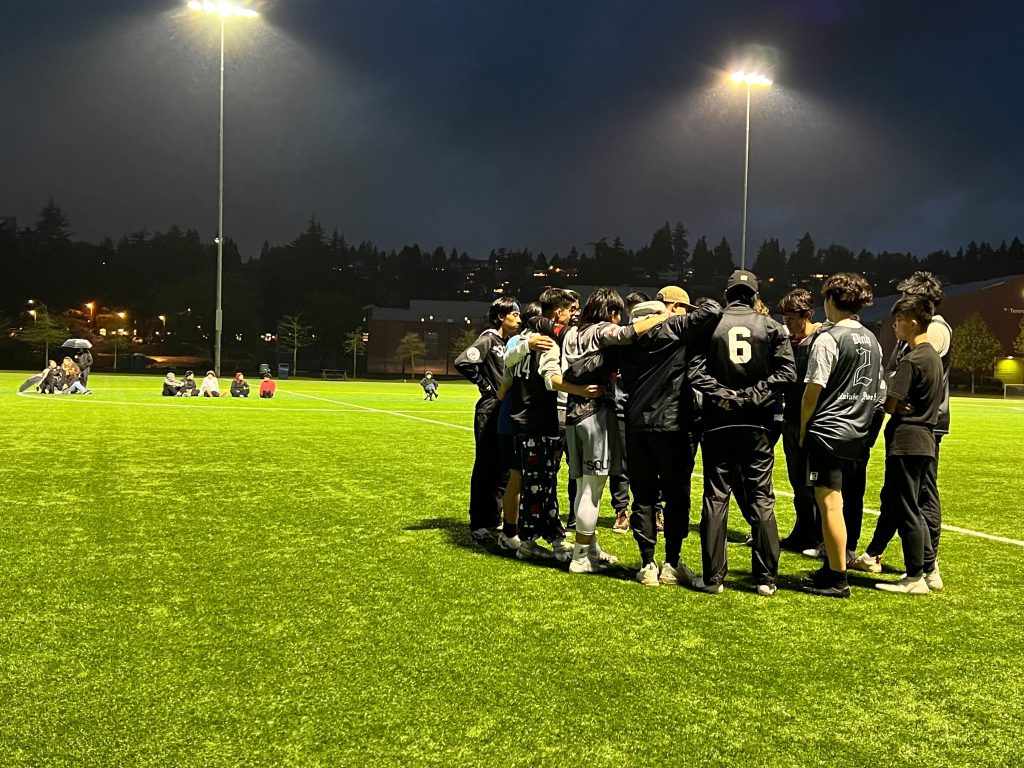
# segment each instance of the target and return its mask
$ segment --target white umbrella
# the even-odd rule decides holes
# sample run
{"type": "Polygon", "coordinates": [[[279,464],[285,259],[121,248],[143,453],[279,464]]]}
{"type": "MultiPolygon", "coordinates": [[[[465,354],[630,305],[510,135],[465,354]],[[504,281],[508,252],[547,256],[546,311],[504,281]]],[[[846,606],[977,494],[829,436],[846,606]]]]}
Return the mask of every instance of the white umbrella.
{"type": "Polygon", "coordinates": [[[90,349],[93,345],[87,339],[67,339],[61,346],[61,348],[78,349],[90,349]]]}

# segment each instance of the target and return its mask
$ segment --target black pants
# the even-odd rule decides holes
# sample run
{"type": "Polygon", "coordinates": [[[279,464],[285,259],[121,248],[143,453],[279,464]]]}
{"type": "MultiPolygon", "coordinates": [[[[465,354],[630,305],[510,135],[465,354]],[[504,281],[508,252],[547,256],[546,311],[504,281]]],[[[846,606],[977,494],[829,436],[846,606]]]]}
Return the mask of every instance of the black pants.
{"type": "Polygon", "coordinates": [[[694,465],[693,452],[689,434],[681,431],[641,431],[627,430],[626,437],[627,450],[631,459],[630,479],[633,492],[634,505],[630,520],[634,538],[638,545],[644,566],[653,561],[657,537],[655,509],[660,497],[665,501],[664,517],[665,561],[674,566],[678,565],[682,542],[688,536],[691,499],[691,476],[694,465]]]}
{"type": "MultiPolygon", "coordinates": [[[[918,503],[925,520],[929,536],[926,545],[926,560],[934,562],[937,556],[941,531],[941,503],[937,486],[938,467],[940,443],[943,435],[935,433],[936,449],[935,459],[927,464],[921,485],[918,503]]],[[[883,484],[880,501],[880,515],[875,527],[874,533],[866,551],[870,556],[881,556],[898,531],[898,507],[892,507],[887,501],[887,491],[883,484]]]]}
{"type": "Polygon", "coordinates": [[[469,513],[471,530],[499,527],[501,521],[501,502],[508,475],[502,464],[497,431],[499,403],[494,397],[480,399],[476,405],[474,422],[475,456],[471,479],[469,513]]]}
{"type": "Polygon", "coordinates": [[[705,432],[702,441],[704,477],[704,495],[700,527],[704,583],[709,585],[722,583],[727,573],[726,535],[729,501],[733,486],[742,486],[742,501],[738,501],[741,512],[750,525],[753,538],[751,574],[757,584],[770,584],[775,582],[778,573],[779,541],[774,509],[774,494],[772,480],[774,454],[771,436],[767,430],[754,427],[732,427],[705,432]]]}
{"type": "Polygon", "coordinates": [[[847,535],[847,551],[856,552],[857,544],[862,532],[864,508],[864,497],[866,486],[867,465],[870,455],[870,449],[866,445],[861,456],[850,463],[849,471],[843,473],[843,485],[841,493],[843,501],[843,512],[847,535]]]}
{"type": "Polygon", "coordinates": [[[928,525],[920,505],[921,490],[929,464],[934,464],[934,456],[902,456],[898,455],[886,457],[883,497],[883,506],[888,506],[897,517],[897,529],[901,539],[907,576],[918,577],[924,572],[931,572],[935,566],[935,551],[931,544],[928,525]]]}
{"type": "MultiPolygon", "coordinates": [[[[609,487],[613,509],[617,511],[628,509],[630,505],[630,483],[628,465],[628,447],[626,439],[626,428],[624,420],[619,419],[619,437],[622,450],[622,475],[613,475],[609,477],[609,487]]],[[[636,498],[634,493],[633,511],[637,510],[636,498]]]]}
{"type": "Polygon", "coordinates": [[[816,547],[823,539],[821,522],[813,488],[807,484],[807,461],[806,452],[799,446],[799,425],[787,422],[784,426],[782,438],[787,470],[787,475],[794,494],[795,520],[792,531],[786,538],[790,549],[804,549],[816,547]]]}

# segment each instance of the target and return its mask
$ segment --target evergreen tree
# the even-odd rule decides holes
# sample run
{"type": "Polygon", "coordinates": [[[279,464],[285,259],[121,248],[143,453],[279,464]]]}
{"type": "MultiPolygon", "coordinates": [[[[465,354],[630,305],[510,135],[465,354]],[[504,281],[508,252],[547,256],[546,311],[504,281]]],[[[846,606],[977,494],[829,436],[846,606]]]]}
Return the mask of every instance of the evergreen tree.
{"type": "Polygon", "coordinates": [[[1022,319],[1019,328],[1019,332],[1014,342],[1013,351],[1017,354],[1024,354],[1024,319],[1022,319]]]}
{"type": "Polygon", "coordinates": [[[59,205],[55,203],[54,199],[50,198],[42,210],[35,228],[36,236],[44,241],[53,242],[61,241],[66,242],[70,240],[69,222],[59,205]]]}
{"type": "Polygon", "coordinates": [[[667,221],[664,226],[655,231],[647,248],[638,253],[638,260],[647,277],[655,278],[661,273],[668,271],[675,260],[673,245],[672,231],[667,221]]]}
{"type": "Polygon", "coordinates": [[[68,329],[60,322],[59,318],[52,315],[45,304],[37,303],[34,308],[35,314],[32,323],[24,327],[18,335],[18,340],[35,345],[42,344],[44,348],[43,362],[44,366],[49,359],[49,350],[51,345],[55,346],[60,344],[68,337],[68,329]]]}
{"type": "Polygon", "coordinates": [[[677,222],[673,228],[671,236],[674,262],[676,270],[684,274],[690,267],[690,251],[688,239],[688,230],[681,222],[677,222]]]}
{"type": "Polygon", "coordinates": [[[820,273],[820,265],[816,251],[815,245],[810,233],[805,233],[797,243],[796,248],[790,257],[788,265],[790,278],[793,283],[798,284],[812,275],[820,273]]]}
{"type": "Polygon", "coordinates": [[[975,393],[975,376],[978,372],[984,375],[991,375],[994,369],[996,358],[1004,353],[996,336],[979,313],[972,313],[965,321],[954,329],[953,334],[951,366],[956,369],[971,373],[971,392],[975,393]]]}
{"type": "Polygon", "coordinates": [[[720,278],[723,283],[728,276],[736,269],[730,245],[724,235],[713,251],[713,272],[715,279],[720,278]]]}
{"type": "Polygon", "coordinates": [[[781,247],[778,239],[772,238],[764,241],[758,249],[752,271],[757,274],[761,282],[772,277],[778,282],[785,283],[787,272],[786,255],[785,250],[781,247]]]}
{"type": "Polygon", "coordinates": [[[707,245],[705,236],[701,236],[698,240],[693,249],[692,256],[692,266],[694,273],[694,279],[704,285],[709,285],[713,282],[714,272],[714,260],[711,252],[707,245]]]}

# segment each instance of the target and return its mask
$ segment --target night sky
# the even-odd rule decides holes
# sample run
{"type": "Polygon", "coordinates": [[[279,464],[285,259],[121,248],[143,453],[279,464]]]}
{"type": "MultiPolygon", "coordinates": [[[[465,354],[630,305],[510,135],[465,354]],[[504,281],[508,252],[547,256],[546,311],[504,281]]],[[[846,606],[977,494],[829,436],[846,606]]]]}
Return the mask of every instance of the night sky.
{"type": "MultiPolygon", "coordinates": [[[[326,228],[391,249],[409,243],[460,248],[479,258],[499,246],[563,253],[606,235],[638,248],[666,221],[683,221],[695,236],[728,237],[738,260],[742,195],[744,92],[724,77],[733,65],[755,59],[769,63],[776,87],[753,93],[749,243],[774,235],[788,248],[807,230],[821,247],[836,241],[854,249],[927,251],[1024,235],[1024,89],[1020,59],[1024,7],[1017,3],[824,0],[780,1],[584,0],[264,0],[259,21],[233,20],[228,23],[226,102],[226,234],[254,257],[265,239],[274,245],[293,239],[315,214],[326,228]]],[[[5,8],[0,47],[0,180],[0,211],[28,227],[50,195],[65,209],[76,238],[91,240],[178,225],[212,239],[216,231],[218,21],[186,10],[184,0],[50,0],[5,8]]]]}

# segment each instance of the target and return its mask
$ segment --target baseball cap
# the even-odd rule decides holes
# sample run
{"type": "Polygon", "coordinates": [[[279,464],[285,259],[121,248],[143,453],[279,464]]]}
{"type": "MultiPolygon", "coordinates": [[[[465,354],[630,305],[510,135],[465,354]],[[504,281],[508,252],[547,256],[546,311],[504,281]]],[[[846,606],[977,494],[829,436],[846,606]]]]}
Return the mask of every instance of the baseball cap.
{"type": "Polygon", "coordinates": [[[737,286],[744,286],[749,288],[753,293],[757,293],[759,289],[757,277],[752,272],[745,270],[735,270],[729,278],[726,287],[727,291],[737,286]]]}
{"type": "Polygon", "coordinates": [[[630,319],[635,320],[654,314],[659,314],[665,311],[666,307],[662,301],[654,300],[639,303],[635,305],[630,313],[630,319]]]}
{"type": "Polygon", "coordinates": [[[657,295],[657,299],[667,304],[682,304],[690,308],[696,308],[691,302],[688,293],[683,288],[673,285],[662,288],[657,295]]]}

